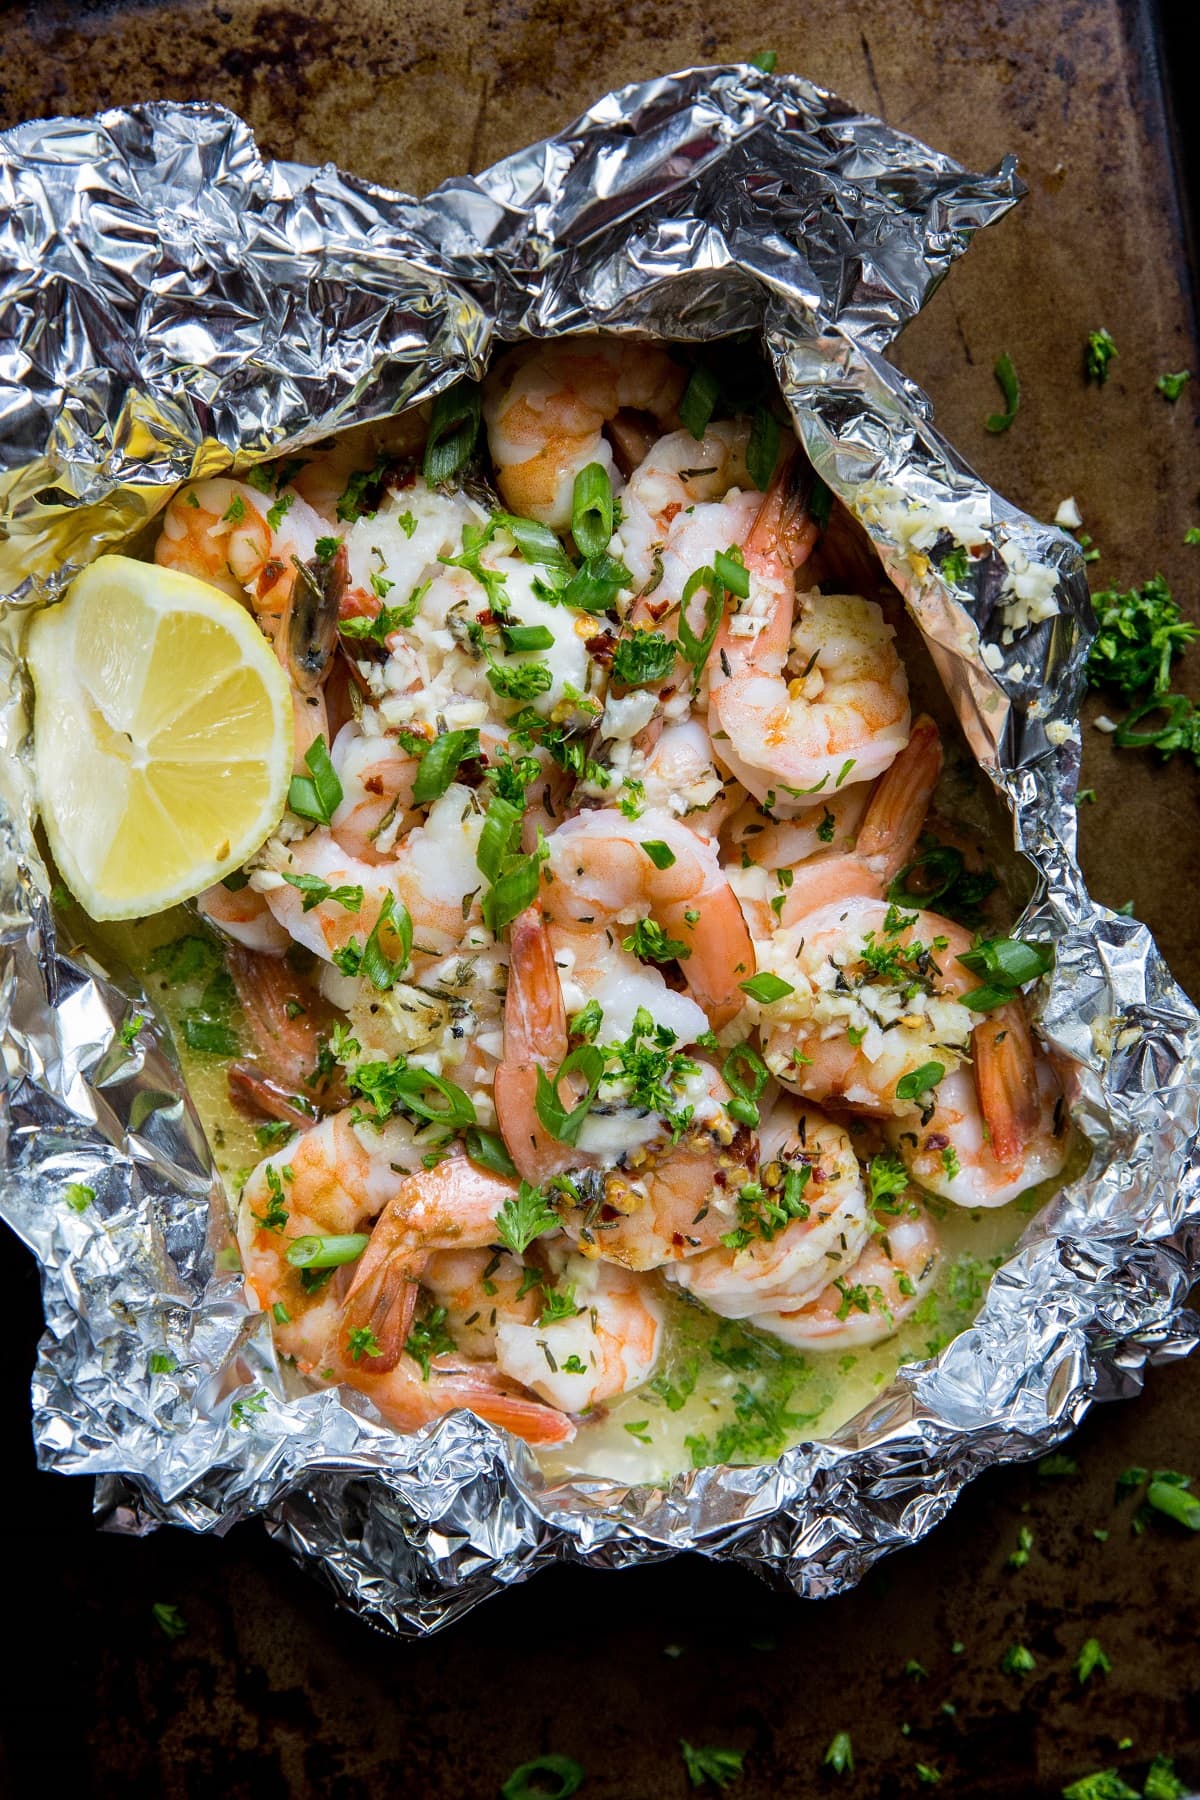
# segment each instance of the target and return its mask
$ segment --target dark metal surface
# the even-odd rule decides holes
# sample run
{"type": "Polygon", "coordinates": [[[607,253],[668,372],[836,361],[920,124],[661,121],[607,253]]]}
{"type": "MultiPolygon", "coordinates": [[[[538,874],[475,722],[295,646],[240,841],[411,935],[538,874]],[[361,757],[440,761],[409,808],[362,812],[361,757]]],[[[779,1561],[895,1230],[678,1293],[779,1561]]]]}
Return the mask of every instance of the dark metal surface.
{"type": "MultiPolygon", "coordinates": [[[[154,1796],[491,1796],[512,1765],[545,1748],[576,1756],[589,1772],[583,1800],[684,1795],[678,1736],[747,1749],[741,1797],[920,1793],[916,1762],[938,1768],[943,1793],[1049,1797],[1081,1771],[1116,1763],[1132,1775],[1161,1747],[1200,1781],[1198,1542],[1154,1531],[1136,1540],[1111,1500],[1114,1476],[1129,1463],[1200,1470],[1200,1364],[1155,1374],[1142,1401],[1095,1415],[1078,1440],[1079,1477],[1050,1480],[1014,1470],[986,1477],[933,1536],[841,1601],[804,1604],[694,1560],[616,1578],[556,1571],[425,1646],[398,1648],[344,1618],[252,1528],[213,1543],[170,1534],[140,1543],[94,1536],[83,1486],[36,1475],[27,1443],[27,1375],[39,1318],[29,1259],[4,1244],[11,1356],[4,1375],[5,1523],[11,1562],[39,1574],[35,1597],[11,1622],[0,1775],[15,1794],[43,1791],[154,1796]],[[1081,1690],[1071,1664],[1085,1636],[1098,1636],[1114,1667],[1081,1690]],[[857,1771],[839,1779],[819,1769],[826,1744],[842,1728],[853,1733],[857,1771]],[[178,1604],[189,1635],[169,1645],[150,1620],[154,1601],[178,1604]],[[1034,1651],[1038,1668],[1020,1684],[998,1666],[1014,1640],[1034,1651]],[[1005,1566],[1022,1523],[1036,1536],[1024,1569],[1005,1566]],[[909,1657],[929,1671],[925,1681],[903,1674],[909,1657]]],[[[776,48],[781,59],[978,168],[1014,149],[1032,191],[1016,215],[981,240],[901,344],[900,361],[931,393],[948,436],[1011,499],[1044,516],[1072,492],[1103,555],[1096,582],[1125,584],[1160,569],[1189,603],[1200,559],[1183,534],[1199,517],[1195,456],[1200,379],[1170,408],[1153,390],[1159,372],[1200,365],[1161,95],[1145,9],[1119,0],[809,0],[725,0],[716,22],[708,0],[600,8],[580,0],[311,0],[297,7],[251,0],[73,5],[35,2],[0,11],[0,122],[156,97],[220,99],[248,117],[268,153],[341,165],[416,192],[464,166],[476,168],[561,122],[602,89],[656,70],[776,48]],[[1020,417],[1002,438],[982,430],[998,398],[990,369],[1007,349],[1023,378],[1020,417]],[[1121,351],[1103,391],[1082,383],[1082,339],[1105,323],[1121,351]]],[[[1150,919],[1179,978],[1200,994],[1195,769],[1155,768],[1088,731],[1083,780],[1099,797],[1082,815],[1084,866],[1095,894],[1150,919]]]]}

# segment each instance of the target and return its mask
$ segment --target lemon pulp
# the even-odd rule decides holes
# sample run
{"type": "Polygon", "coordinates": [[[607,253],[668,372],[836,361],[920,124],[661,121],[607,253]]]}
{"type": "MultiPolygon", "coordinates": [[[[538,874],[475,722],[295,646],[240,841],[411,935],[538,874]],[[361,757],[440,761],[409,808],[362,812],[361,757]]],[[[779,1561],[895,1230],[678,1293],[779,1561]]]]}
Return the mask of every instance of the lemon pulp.
{"type": "Polygon", "coordinates": [[[104,555],[80,574],[62,603],[38,613],[31,621],[27,656],[35,687],[34,756],[39,805],[58,869],[81,904],[96,920],[130,918],[164,909],[201,891],[240,865],[271,833],[284,811],[292,758],[292,710],[286,678],[270,646],[245,608],[213,586],[194,577],[118,555],[104,555]]]}

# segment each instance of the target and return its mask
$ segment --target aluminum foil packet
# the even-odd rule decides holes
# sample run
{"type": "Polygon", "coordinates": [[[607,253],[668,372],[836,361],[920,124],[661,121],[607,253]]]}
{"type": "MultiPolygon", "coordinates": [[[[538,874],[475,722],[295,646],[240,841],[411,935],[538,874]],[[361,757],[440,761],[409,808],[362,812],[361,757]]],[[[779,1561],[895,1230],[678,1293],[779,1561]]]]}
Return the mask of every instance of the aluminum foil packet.
{"type": "Polygon", "coordinates": [[[932,427],[929,401],[882,356],[979,229],[1021,195],[1011,159],[979,176],[810,84],[738,66],[686,71],[609,94],[558,135],[416,201],[327,168],[264,162],[245,123],[217,107],[160,104],[23,126],[0,138],[0,589],[10,594],[0,622],[0,911],[5,1152],[0,1207],[41,1263],[46,1324],[33,1384],[33,1426],[42,1467],[97,1478],[97,1508],[115,1528],[140,1532],[163,1521],[211,1532],[256,1515],[352,1607],[403,1634],[423,1634],[554,1558],[616,1567],[689,1549],[740,1562],[809,1596],[848,1588],[878,1556],[927,1532],[971,1477],[995,1461],[1038,1455],[1072,1428],[1093,1400],[1136,1392],[1146,1362],[1188,1352],[1200,1329],[1183,1304],[1195,1273],[1200,1024],[1142,925],[1093,904],[1074,859],[1078,721],[1091,616],[1079,550],[984,487],[932,427]],[[53,600],[76,570],[160,511],[176,484],[408,406],[465,374],[478,377],[501,341],[597,330],[696,342],[739,330],[762,333],[801,440],[821,476],[861,519],[922,630],[978,761],[1002,795],[1037,888],[1020,930],[1057,942],[1057,967],[1038,1004],[1041,1033],[1072,1064],[1071,1109],[1092,1156],[995,1275],[977,1321],[931,1361],[906,1367],[879,1399],[828,1441],[794,1448],[769,1467],[699,1469],[662,1488],[588,1479],[548,1484],[528,1450],[466,1413],[398,1438],[359,1396],[332,1390],[286,1399],[266,1322],[249,1301],[231,1247],[228,1205],[163,1027],[147,1028],[127,1047],[120,1027],[147,1002],[59,944],[35,837],[21,640],[29,609],[53,600]],[[63,1202],[71,1181],[96,1192],[82,1213],[63,1202]]]}

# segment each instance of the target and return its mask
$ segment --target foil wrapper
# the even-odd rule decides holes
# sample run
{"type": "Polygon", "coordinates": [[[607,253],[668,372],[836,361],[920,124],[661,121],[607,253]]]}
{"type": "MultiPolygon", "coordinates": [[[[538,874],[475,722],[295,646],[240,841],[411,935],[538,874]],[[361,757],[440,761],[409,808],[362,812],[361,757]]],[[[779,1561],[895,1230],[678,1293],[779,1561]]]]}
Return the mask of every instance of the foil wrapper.
{"type": "Polygon", "coordinates": [[[1074,542],[1020,514],[980,482],[933,429],[929,401],[882,356],[973,236],[1021,195],[1011,160],[979,176],[804,81],[730,67],[688,71],[609,94],[558,135],[418,202],[340,173],[263,161],[245,124],[217,107],[160,104],[22,127],[0,138],[0,590],[9,593],[0,624],[0,1013],[6,1080],[1,1208],[41,1263],[46,1324],[33,1384],[33,1424],[42,1467],[97,1478],[97,1509],[115,1528],[141,1532],[163,1521],[211,1532],[256,1514],[352,1608],[401,1633],[423,1634],[555,1558],[615,1568],[688,1549],[738,1561],[809,1596],[845,1589],[879,1556],[924,1534],[984,1466],[1044,1452],[1097,1400],[1135,1393],[1146,1362],[1189,1352],[1200,1326],[1183,1307],[1196,1267],[1200,1023],[1142,925],[1093,904],[1074,860],[1078,722],[1091,612],[1074,542]],[[53,599],[78,568],[152,518],[180,480],[294,448],[337,427],[395,412],[486,366],[497,342],[598,329],[692,341],[740,330],[762,333],[803,444],[823,479],[858,513],[921,628],[978,760],[1003,798],[1037,889],[1020,929],[1056,940],[1057,966],[1038,1003],[1042,1035],[1072,1065],[1071,1110],[1092,1151],[1086,1174],[1059,1193],[995,1276],[977,1320],[932,1361],[912,1366],[845,1428],[766,1467],[700,1469],[658,1489],[590,1478],[549,1484],[526,1449],[466,1413],[400,1438],[346,1391],[286,1398],[268,1330],[236,1271],[226,1200],[164,1029],[152,1022],[126,1047],[120,1026],[148,1004],[90,962],[61,953],[35,839],[21,638],[29,609],[53,599]],[[958,540],[974,550],[966,583],[947,585],[937,553],[958,540]],[[80,1213],[63,1202],[66,1183],[85,1182],[97,1197],[80,1213]]]}

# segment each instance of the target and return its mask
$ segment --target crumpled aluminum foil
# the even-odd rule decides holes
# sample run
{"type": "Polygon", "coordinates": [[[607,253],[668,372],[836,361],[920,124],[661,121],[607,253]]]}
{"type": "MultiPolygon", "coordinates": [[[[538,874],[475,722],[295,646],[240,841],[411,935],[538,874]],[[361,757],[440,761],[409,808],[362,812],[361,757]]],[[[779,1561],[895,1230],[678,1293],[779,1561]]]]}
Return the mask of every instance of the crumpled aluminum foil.
{"type": "Polygon", "coordinates": [[[143,1531],[162,1521],[214,1532],[255,1514],[351,1606],[401,1633],[424,1634],[555,1557],[614,1567],[696,1548],[818,1596],[848,1588],[878,1556],[928,1531],[971,1477],[993,1462],[1039,1454],[1074,1426],[1092,1401],[1136,1392],[1146,1362],[1187,1353],[1200,1329],[1182,1305],[1195,1272],[1200,1019],[1168,975],[1145,927],[1093,905],[1074,859],[1079,702],[1090,615],[1080,556],[1071,540],[1024,517],[981,484],[933,430],[928,400],[881,357],[974,234],[1021,195],[1011,161],[980,177],[799,79],[735,67],[684,72],[608,95],[558,136],[417,202],[336,172],[262,162],[246,125],[218,107],[157,105],[23,127],[0,138],[0,586],[11,594],[1,622],[0,908],[6,1155],[0,1206],[41,1263],[47,1328],[33,1381],[34,1431],[43,1467],[97,1477],[97,1507],[118,1530],[143,1531]],[[931,1362],[911,1368],[832,1440],[791,1450],[772,1467],[702,1469],[661,1490],[590,1479],[549,1486],[528,1451],[467,1414],[399,1439],[353,1394],[285,1399],[266,1323],[248,1304],[231,1246],[226,1200],[163,1030],[151,1023],[126,1048],[119,1029],[146,1001],[58,944],[32,824],[21,636],[28,609],[55,596],[74,571],[155,514],[181,479],[294,447],[333,428],[397,410],[486,365],[495,340],[597,329],[690,339],[761,330],[804,445],[826,483],[859,512],[924,633],[976,756],[1003,796],[1039,887],[1022,929],[1057,940],[1057,967],[1039,1018],[1046,1040],[1074,1063],[1073,1114],[1094,1149],[1087,1175],[1061,1193],[994,1278],[978,1320],[931,1362]],[[948,587],[934,566],[947,522],[967,520],[976,555],[967,589],[948,587]],[[1052,615],[1014,626],[1021,569],[1035,587],[1057,581],[1052,615]],[[63,1202],[71,1180],[96,1190],[81,1214],[63,1202]]]}

